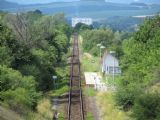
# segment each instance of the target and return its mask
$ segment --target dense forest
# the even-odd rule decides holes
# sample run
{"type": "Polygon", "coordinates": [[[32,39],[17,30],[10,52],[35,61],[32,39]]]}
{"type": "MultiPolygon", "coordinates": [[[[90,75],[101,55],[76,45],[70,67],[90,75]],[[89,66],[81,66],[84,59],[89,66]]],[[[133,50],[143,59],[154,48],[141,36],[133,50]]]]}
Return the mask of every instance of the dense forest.
{"type": "MultiPolygon", "coordinates": [[[[42,100],[44,96],[47,91],[53,90],[54,83],[52,77],[54,75],[58,76],[61,80],[68,79],[67,72],[65,67],[69,45],[69,41],[71,33],[71,28],[67,23],[64,14],[58,14],[51,16],[43,15],[40,10],[36,10],[25,13],[12,14],[1,12],[0,15],[0,85],[1,83],[0,92],[0,104],[9,108],[15,111],[23,116],[28,116],[28,111],[37,111],[37,105],[41,99],[42,100]]],[[[44,120],[44,116],[39,117],[44,120]]],[[[33,118],[28,118],[30,120],[33,118]]],[[[36,118],[33,119],[36,120],[36,118]]]]}

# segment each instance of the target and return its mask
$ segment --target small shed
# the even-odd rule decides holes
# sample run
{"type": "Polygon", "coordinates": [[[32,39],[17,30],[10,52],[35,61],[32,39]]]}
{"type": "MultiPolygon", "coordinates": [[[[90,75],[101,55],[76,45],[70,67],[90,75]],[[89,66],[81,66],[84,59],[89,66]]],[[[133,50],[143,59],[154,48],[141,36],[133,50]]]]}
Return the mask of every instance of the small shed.
{"type": "Polygon", "coordinates": [[[119,61],[116,57],[111,54],[107,52],[106,51],[102,59],[102,72],[108,75],[113,74],[117,75],[120,74],[121,74],[121,70],[119,65],[119,61]]]}

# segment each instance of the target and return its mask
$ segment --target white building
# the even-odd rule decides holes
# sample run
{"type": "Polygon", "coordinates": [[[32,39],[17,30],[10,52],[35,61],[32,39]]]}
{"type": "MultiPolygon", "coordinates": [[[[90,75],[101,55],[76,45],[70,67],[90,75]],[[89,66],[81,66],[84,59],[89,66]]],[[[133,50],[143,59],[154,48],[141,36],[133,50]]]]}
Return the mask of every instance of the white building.
{"type": "Polygon", "coordinates": [[[102,60],[102,72],[108,75],[110,74],[114,74],[117,75],[121,73],[121,70],[119,66],[119,62],[118,59],[109,53],[106,52],[103,57],[102,60]]]}
{"type": "Polygon", "coordinates": [[[92,25],[93,21],[91,18],[72,18],[72,27],[75,27],[77,25],[75,24],[82,23],[83,23],[87,25],[92,25]]]}

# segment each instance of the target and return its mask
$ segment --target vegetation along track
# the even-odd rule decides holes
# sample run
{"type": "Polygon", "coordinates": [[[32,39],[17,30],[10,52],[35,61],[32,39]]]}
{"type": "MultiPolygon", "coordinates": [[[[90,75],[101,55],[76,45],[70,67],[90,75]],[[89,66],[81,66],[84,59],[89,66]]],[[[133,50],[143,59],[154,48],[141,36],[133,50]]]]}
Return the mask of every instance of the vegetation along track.
{"type": "Polygon", "coordinates": [[[78,34],[75,33],[73,37],[73,49],[71,58],[71,62],[70,65],[71,63],[70,74],[70,87],[69,96],[68,113],[68,120],[84,120],[84,115],[83,100],[82,96],[81,81],[81,75],[80,66],[79,51],[78,34]]]}

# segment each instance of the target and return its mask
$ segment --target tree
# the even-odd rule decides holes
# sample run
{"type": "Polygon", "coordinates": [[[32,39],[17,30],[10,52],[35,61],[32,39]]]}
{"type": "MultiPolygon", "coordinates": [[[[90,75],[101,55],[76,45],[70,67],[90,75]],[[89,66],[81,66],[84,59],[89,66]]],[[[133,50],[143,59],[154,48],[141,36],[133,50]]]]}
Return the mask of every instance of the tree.
{"type": "Polygon", "coordinates": [[[15,107],[17,111],[20,112],[22,108],[20,107],[24,106],[28,108],[35,108],[37,103],[40,96],[41,95],[37,92],[36,91],[36,83],[33,77],[29,76],[27,77],[23,77],[21,73],[17,71],[10,68],[8,68],[5,66],[0,65],[0,81],[1,85],[0,100],[4,101],[8,104],[9,104],[11,108],[15,109],[15,107]]]}
{"type": "Polygon", "coordinates": [[[37,11],[32,11],[25,13],[19,13],[15,15],[6,13],[3,17],[0,17],[0,84],[1,82],[0,91],[0,103],[10,106],[9,107],[22,115],[28,114],[27,111],[34,110],[36,109],[38,101],[41,99],[41,93],[47,92],[53,89],[54,84],[52,78],[53,75],[57,75],[60,80],[58,81],[63,82],[68,76],[61,73],[62,72],[56,72],[63,70],[64,73],[66,70],[64,62],[67,60],[66,55],[68,51],[69,41],[71,30],[65,19],[64,14],[58,14],[51,16],[43,15],[40,11],[36,10],[37,11]],[[63,66],[59,64],[62,62],[63,66]]]}
{"type": "Polygon", "coordinates": [[[146,20],[144,24],[140,26],[140,30],[135,33],[132,37],[127,40],[124,40],[122,44],[123,54],[121,58],[121,65],[123,73],[119,83],[118,90],[116,95],[117,100],[116,98],[118,104],[125,108],[126,104],[126,101],[132,100],[130,108],[133,112],[134,117],[138,120],[144,119],[145,120],[155,120],[159,119],[159,107],[155,109],[155,105],[158,104],[159,95],[154,93],[151,89],[152,87],[153,86],[160,82],[157,78],[158,73],[160,64],[160,32],[160,16],[156,16],[152,18],[147,20],[146,20]]]}
{"type": "Polygon", "coordinates": [[[86,31],[84,30],[89,30],[93,29],[93,26],[92,25],[88,25],[81,23],[77,23],[75,27],[74,26],[74,31],[77,32],[86,31]]]}
{"type": "Polygon", "coordinates": [[[99,51],[98,46],[97,48],[97,44],[101,44],[100,43],[107,48],[109,48],[109,47],[112,43],[113,37],[114,39],[114,35],[112,31],[113,30],[107,29],[96,29],[98,30],[94,29],[96,30],[87,30],[82,33],[83,39],[84,39],[83,41],[83,45],[84,51],[89,52],[90,52],[95,55],[97,55],[99,51]]]}

